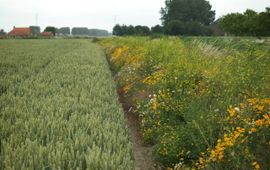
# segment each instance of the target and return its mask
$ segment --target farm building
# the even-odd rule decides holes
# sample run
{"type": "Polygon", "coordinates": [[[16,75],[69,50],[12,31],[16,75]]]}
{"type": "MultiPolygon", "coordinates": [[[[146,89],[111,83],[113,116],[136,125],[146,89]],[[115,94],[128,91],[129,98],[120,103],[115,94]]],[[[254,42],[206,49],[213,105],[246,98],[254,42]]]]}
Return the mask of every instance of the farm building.
{"type": "Polygon", "coordinates": [[[54,36],[52,32],[42,32],[41,35],[42,37],[51,38],[54,36]]]}
{"type": "Polygon", "coordinates": [[[8,36],[13,37],[31,37],[32,35],[32,33],[31,28],[24,27],[16,28],[14,25],[12,32],[11,30],[8,34],[8,36]]]}

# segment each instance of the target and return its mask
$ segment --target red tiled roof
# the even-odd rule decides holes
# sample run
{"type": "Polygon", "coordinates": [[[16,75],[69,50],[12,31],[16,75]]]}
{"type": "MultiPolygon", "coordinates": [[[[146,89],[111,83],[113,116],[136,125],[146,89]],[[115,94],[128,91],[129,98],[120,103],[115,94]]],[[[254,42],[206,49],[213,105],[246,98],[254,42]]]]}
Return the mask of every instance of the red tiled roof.
{"type": "Polygon", "coordinates": [[[44,36],[53,36],[53,33],[51,32],[42,32],[41,35],[44,36]]]}
{"type": "Polygon", "coordinates": [[[8,35],[13,36],[31,36],[32,34],[31,28],[15,28],[15,26],[11,32],[10,31],[8,35]]]}

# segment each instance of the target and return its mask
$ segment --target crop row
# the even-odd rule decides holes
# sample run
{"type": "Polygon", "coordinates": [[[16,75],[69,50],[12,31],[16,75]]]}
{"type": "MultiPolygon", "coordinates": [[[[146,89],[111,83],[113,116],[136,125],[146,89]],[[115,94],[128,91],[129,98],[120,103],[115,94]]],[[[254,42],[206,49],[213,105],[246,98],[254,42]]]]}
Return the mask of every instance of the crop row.
{"type": "Polygon", "coordinates": [[[0,169],[133,169],[133,161],[131,148],[131,144],[128,139],[128,133],[121,106],[118,101],[114,83],[104,55],[101,49],[87,40],[9,40],[11,41],[0,41],[0,72],[1,72],[0,83],[0,169]]]}

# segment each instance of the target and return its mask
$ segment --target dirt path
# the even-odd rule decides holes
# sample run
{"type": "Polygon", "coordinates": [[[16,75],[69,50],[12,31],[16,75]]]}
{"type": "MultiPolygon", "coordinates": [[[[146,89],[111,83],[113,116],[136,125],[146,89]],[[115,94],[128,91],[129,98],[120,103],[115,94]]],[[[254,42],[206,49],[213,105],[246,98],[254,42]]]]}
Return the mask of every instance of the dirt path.
{"type": "Polygon", "coordinates": [[[134,112],[134,110],[131,104],[127,99],[123,97],[123,93],[119,90],[118,92],[120,99],[119,99],[122,104],[123,107],[125,112],[125,116],[127,120],[129,131],[131,137],[131,141],[133,144],[133,150],[135,162],[135,170],[153,170],[160,169],[155,166],[155,165],[152,154],[153,148],[153,146],[146,146],[143,142],[141,134],[139,132],[139,122],[138,117],[134,112]]]}
{"type": "Polygon", "coordinates": [[[138,121],[136,117],[132,112],[126,112],[125,115],[128,121],[129,132],[131,137],[131,140],[133,144],[133,150],[135,161],[135,170],[154,170],[154,163],[152,157],[152,151],[153,147],[151,146],[145,146],[143,143],[141,135],[139,134],[138,127],[138,121]]]}

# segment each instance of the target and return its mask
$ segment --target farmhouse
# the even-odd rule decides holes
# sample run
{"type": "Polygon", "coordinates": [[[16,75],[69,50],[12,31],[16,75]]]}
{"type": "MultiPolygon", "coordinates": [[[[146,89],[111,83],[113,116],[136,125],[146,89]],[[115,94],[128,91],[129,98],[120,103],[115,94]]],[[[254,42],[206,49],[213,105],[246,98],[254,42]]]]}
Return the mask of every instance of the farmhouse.
{"type": "Polygon", "coordinates": [[[13,37],[28,37],[32,36],[32,33],[31,28],[22,27],[20,28],[18,27],[17,29],[14,25],[12,32],[11,30],[8,34],[8,36],[13,37]]]}
{"type": "Polygon", "coordinates": [[[48,38],[52,38],[54,36],[52,32],[43,32],[40,34],[44,37],[48,38]]]}

